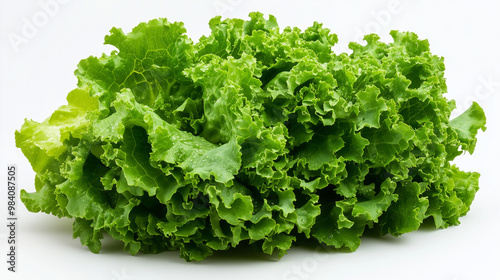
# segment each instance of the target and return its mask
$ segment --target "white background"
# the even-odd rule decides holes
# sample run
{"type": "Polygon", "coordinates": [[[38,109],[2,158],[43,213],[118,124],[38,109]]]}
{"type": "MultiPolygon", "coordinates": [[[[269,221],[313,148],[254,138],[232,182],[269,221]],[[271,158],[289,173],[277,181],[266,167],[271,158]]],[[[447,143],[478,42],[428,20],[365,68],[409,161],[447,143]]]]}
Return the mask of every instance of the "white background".
{"type": "Polygon", "coordinates": [[[304,1],[253,1],[231,0],[177,1],[60,1],[48,8],[41,4],[51,1],[0,0],[0,221],[0,279],[104,279],[108,280],[159,279],[436,279],[444,280],[500,279],[500,228],[498,172],[500,67],[500,5],[498,1],[304,1]],[[66,93],[76,87],[77,79],[72,75],[80,59],[112,51],[111,47],[102,45],[105,36],[114,25],[128,33],[137,23],[164,16],[171,21],[183,21],[192,40],[209,33],[208,20],[214,16],[246,18],[251,10],[275,15],[281,27],[296,26],[304,29],[317,20],[338,34],[340,40],[336,50],[345,51],[348,41],[361,41],[362,34],[376,32],[387,42],[391,41],[388,32],[393,29],[412,31],[429,40],[433,54],[445,57],[448,97],[457,100],[458,111],[463,111],[475,99],[484,109],[488,119],[488,131],[480,134],[476,151],[473,156],[465,155],[455,162],[463,169],[482,173],[479,191],[468,215],[461,219],[462,225],[444,230],[423,229],[399,237],[363,238],[361,246],[355,253],[317,251],[314,245],[292,249],[280,260],[246,249],[219,254],[202,262],[188,263],[178,257],[178,252],[167,252],[157,255],[127,255],[116,241],[105,240],[102,252],[96,256],[72,237],[71,221],[43,214],[29,213],[21,203],[18,209],[18,273],[7,273],[6,257],[6,166],[11,163],[18,164],[20,186],[32,192],[34,174],[28,162],[14,144],[14,131],[20,128],[25,118],[42,121],[65,102],[66,93]]]}

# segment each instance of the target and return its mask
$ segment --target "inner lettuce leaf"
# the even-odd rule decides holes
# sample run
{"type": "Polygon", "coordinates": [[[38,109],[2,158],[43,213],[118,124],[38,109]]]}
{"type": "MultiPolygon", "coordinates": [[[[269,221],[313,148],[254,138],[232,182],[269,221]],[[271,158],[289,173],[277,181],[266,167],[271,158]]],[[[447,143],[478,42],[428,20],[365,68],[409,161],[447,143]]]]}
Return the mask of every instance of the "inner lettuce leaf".
{"type": "Polygon", "coordinates": [[[120,241],[131,254],[178,250],[185,260],[202,260],[218,251],[244,244],[253,244],[269,254],[277,253],[280,257],[302,236],[336,248],[356,249],[365,230],[397,236],[418,229],[425,220],[432,220],[438,229],[459,224],[459,218],[467,213],[478,189],[479,173],[462,171],[450,163],[458,155],[474,151],[478,130],[485,130],[485,114],[477,102],[455,119],[449,120],[455,104],[443,96],[446,91],[443,58],[430,54],[428,40],[420,40],[414,33],[392,31],[393,43],[383,43],[375,33],[364,37],[366,44],[349,43],[352,54],[332,52],[337,36],[317,22],[305,30],[288,27],[280,30],[274,17],[251,12],[249,20],[213,18],[210,23],[211,34],[194,43],[187,35],[183,23],[157,19],[140,24],[127,34],[115,27],[105,39],[105,43],[116,47],[117,51],[82,60],[77,67],[78,88],[68,94],[68,104],[61,107],[42,123],[28,120],[16,134],[16,142],[36,172],[35,192],[21,191],[21,198],[28,210],[74,219],[74,235],[93,252],[99,252],[104,233],[120,241]]]}

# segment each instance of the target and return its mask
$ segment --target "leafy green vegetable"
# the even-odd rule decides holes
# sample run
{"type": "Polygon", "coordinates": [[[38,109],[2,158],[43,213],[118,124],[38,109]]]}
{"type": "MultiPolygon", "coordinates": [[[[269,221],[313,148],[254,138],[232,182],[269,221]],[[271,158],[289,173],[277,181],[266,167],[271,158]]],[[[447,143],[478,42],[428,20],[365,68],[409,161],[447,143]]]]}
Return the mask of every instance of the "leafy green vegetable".
{"type": "Polygon", "coordinates": [[[365,36],[366,45],[350,43],[351,54],[331,52],[338,37],[317,23],[303,31],[296,28],[279,29],[275,18],[252,12],[249,20],[215,18],[210,21],[211,35],[194,44],[187,36],[182,23],[173,23],[160,19],[140,24],[127,34],[114,27],[104,41],[118,49],[110,54],[81,60],[75,73],[78,78],[78,88],[68,94],[68,105],[61,107],[42,123],[27,120],[16,136],[16,142],[37,172],[34,193],[22,191],[21,198],[28,210],[74,218],[74,235],[93,252],[99,252],[104,232],[123,242],[130,254],[178,250],[185,260],[202,260],[217,250],[225,250],[244,242],[257,244],[266,253],[278,252],[281,257],[300,235],[337,247],[358,248],[363,231],[369,228],[381,234],[399,235],[418,229],[425,219],[433,219],[437,228],[459,224],[458,218],[466,214],[478,188],[479,173],[461,171],[449,162],[465,151],[473,153],[478,129],[485,130],[485,114],[476,102],[459,117],[449,120],[455,104],[442,96],[446,91],[443,58],[430,54],[428,42],[409,32],[390,32],[395,42],[385,44],[375,34],[365,36]]]}

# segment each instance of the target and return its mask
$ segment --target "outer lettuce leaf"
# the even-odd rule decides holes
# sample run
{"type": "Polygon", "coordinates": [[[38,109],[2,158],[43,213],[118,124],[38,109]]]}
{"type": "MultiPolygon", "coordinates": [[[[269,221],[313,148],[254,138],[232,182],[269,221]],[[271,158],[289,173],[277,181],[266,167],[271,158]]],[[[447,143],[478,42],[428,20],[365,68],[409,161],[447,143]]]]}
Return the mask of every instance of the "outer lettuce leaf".
{"type": "Polygon", "coordinates": [[[475,102],[471,106],[471,107],[459,116],[454,119],[450,121],[449,126],[457,132],[459,141],[461,141],[462,147],[463,149],[473,153],[476,143],[476,136],[480,128],[483,132],[486,128],[485,126],[486,122],[482,108],[475,102]]]}
{"type": "Polygon", "coordinates": [[[466,151],[474,152],[478,130],[485,130],[485,114],[476,102],[462,115],[449,121],[455,103],[442,96],[446,91],[443,58],[431,54],[428,42],[409,32],[392,31],[393,43],[383,43],[375,33],[365,37],[366,44],[351,43],[352,55],[332,53],[338,37],[318,23],[304,30],[288,27],[280,30],[274,16],[265,19],[261,13],[250,13],[250,20],[213,18],[209,24],[212,33],[193,44],[182,24],[160,19],[140,24],[127,34],[114,27],[104,41],[118,49],[110,54],[83,59],[77,67],[78,88],[68,94],[68,105],[62,106],[42,123],[28,120],[16,134],[16,141],[36,172],[35,192],[22,191],[21,198],[29,211],[49,213],[74,219],[74,236],[95,253],[99,252],[104,232],[124,243],[124,249],[132,254],[178,250],[185,260],[202,260],[217,251],[236,247],[243,242],[259,246],[265,253],[283,256],[299,237],[304,236],[337,248],[357,249],[365,230],[398,236],[417,229],[427,219],[432,219],[438,229],[459,224],[459,218],[467,213],[478,189],[479,173],[461,171],[449,162],[466,151]]]}

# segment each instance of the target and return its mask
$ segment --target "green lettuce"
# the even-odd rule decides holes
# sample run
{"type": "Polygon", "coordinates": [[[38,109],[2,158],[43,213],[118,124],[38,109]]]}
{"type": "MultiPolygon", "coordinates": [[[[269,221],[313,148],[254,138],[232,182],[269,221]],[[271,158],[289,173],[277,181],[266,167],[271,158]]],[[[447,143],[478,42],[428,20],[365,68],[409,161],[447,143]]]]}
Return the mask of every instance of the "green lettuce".
{"type": "Polygon", "coordinates": [[[430,54],[428,42],[409,32],[391,31],[394,42],[383,44],[375,34],[365,36],[366,44],[349,43],[352,54],[332,52],[337,36],[317,22],[305,30],[290,27],[280,30],[274,16],[265,19],[261,13],[250,13],[250,20],[213,18],[210,22],[211,34],[195,43],[188,37],[182,23],[158,19],[140,24],[127,34],[114,27],[104,42],[117,48],[115,52],[82,60],[77,67],[78,88],[68,93],[68,105],[61,107],[42,123],[28,120],[16,134],[16,141],[36,172],[35,192],[22,191],[21,198],[29,211],[46,213],[74,219],[74,236],[95,253],[99,252],[104,233],[124,243],[124,248],[132,254],[178,250],[185,260],[201,260],[217,251],[245,244],[258,245],[264,253],[283,255],[301,235],[330,246],[356,249],[365,230],[397,236],[418,229],[425,220],[432,220],[438,229],[459,224],[459,218],[467,213],[478,188],[479,173],[462,171],[450,163],[458,155],[474,151],[478,129],[485,130],[485,114],[477,103],[455,119],[449,120],[456,103],[442,96],[446,91],[443,58],[430,54]]]}

